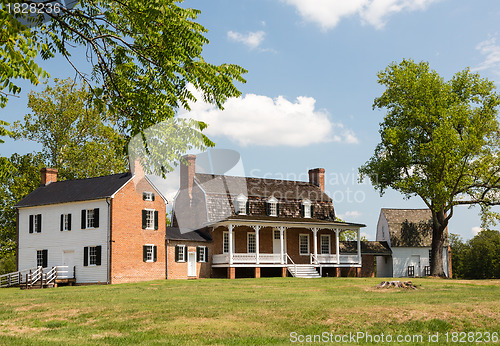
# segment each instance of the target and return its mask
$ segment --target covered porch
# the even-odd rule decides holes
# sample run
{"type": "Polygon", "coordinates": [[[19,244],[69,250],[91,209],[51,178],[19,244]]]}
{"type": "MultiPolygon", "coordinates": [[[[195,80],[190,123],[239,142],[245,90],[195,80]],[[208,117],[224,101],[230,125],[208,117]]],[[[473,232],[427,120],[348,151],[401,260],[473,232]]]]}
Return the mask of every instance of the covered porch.
{"type": "MultiPolygon", "coordinates": [[[[221,245],[214,248],[212,263],[212,268],[244,268],[279,267],[284,268],[284,274],[287,268],[312,267],[319,269],[323,267],[354,268],[360,268],[362,263],[360,228],[365,225],[341,222],[334,222],[319,220],[298,220],[282,218],[242,216],[236,216],[213,225],[214,243],[221,245]],[[356,235],[357,253],[342,253],[340,247],[340,234],[345,231],[354,231],[356,235]]],[[[231,277],[230,269],[227,276],[231,277]]]]}

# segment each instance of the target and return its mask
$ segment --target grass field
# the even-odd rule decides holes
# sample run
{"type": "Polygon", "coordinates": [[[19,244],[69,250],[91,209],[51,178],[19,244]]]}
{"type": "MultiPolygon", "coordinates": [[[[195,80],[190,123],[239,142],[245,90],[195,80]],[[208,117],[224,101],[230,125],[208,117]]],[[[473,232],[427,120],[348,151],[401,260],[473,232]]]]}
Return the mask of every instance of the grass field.
{"type": "Polygon", "coordinates": [[[0,344],[232,344],[290,343],[291,337],[298,341],[299,335],[346,335],[359,332],[365,333],[365,337],[357,340],[361,345],[366,343],[368,335],[373,336],[422,335],[424,341],[405,344],[428,344],[428,336],[439,334],[439,341],[443,344],[447,332],[450,342],[454,332],[496,333],[500,333],[500,281],[460,281],[423,278],[413,280],[418,290],[390,289],[376,289],[375,285],[382,279],[343,278],[301,279],[293,278],[260,278],[262,279],[153,281],[144,283],[101,286],[85,286],[38,290],[0,289],[0,344]]]}

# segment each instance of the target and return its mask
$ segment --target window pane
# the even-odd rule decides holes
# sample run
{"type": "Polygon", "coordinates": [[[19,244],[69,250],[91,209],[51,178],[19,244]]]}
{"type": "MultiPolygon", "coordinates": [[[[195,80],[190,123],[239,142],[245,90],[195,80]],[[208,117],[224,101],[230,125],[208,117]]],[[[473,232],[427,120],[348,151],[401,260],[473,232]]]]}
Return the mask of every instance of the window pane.
{"type": "Polygon", "coordinates": [[[147,246],[146,247],[146,261],[151,262],[153,261],[153,246],[149,245],[147,246]]]}
{"type": "Polygon", "coordinates": [[[154,210],[146,210],[146,228],[149,229],[154,229],[154,210]]]}
{"type": "Polygon", "coordinates": [[[330,254],[330,237],[327,235],[322,235],[321,238],[321,253],[324,254],[330,254]]]}
{"type": "Polygon", "coordinates": [[[309,252],[309,247],[308,236],[306,235],[300,235],[299,239],[300,247],[299,245],[300,250],[300,254],[308,254],[309,252]]]}
{"type": "Polygon", "coordinates": [[[277,216],[277,212],[276,203],[270,203],[270,216],[277,216]]]}
{"type": "Polygon", "coordinates": [[[97,263],[97,248],[95,247],[89,247],[89,264],[92,265],[96,265],[97,263]]]}
{"type": "Polygon", "coordinates": [[[228,253],[229,251],[229,235],[226,231],[223,235],[223,253],[228,253]]]}
{"type": "Polygon", "coordinates": [[[274,230],[274,239],[277,240],[281,239],[280,236],[280,231],[278,230],[274,230]]]}
{"type": "Polygon", "coordinates": [[[248,236],[248,253],[256,253],[256,238],[255,233],[249,233],[248,236]]]}
{"type": "Polygon", "coordinates": [[[94,226],[94,210],[92,209],[88,210],[87,211],[87,228],[93,228],[94,226]]]}
{"type": "Polygon", "coordinates": [[[43,266],[43,250],[37,250],[37,266],[43,266]]]}

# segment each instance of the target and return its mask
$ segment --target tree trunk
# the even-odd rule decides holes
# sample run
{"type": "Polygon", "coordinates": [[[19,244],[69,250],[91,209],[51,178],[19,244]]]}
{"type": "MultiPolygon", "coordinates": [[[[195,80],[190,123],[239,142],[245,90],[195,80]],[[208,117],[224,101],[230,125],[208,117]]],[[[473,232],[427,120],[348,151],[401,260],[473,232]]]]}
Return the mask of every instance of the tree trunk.
{"type": "Polygon", "coordinates": [[[431,276],[446,277],[444,270],[443,263],[443,250],[445,239],[445,230],[447,225],[445,212],[442,210],[436,213],[437,212],[432,211],[433,219],[433,232],[432,237],[431,260],[431,276]]]}

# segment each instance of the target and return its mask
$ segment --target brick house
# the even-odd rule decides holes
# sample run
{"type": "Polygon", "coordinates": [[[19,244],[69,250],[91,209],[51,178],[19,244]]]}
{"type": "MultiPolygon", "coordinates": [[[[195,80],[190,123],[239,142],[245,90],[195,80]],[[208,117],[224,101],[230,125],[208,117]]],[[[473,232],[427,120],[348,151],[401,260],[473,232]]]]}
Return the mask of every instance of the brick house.
{"type": "Polygon", "coordinates": [[[49,267],[62,266],[73,272],[77,283],[116,283],[158,279],[165,279],[166,273],[165,233],[166,200],[144,174],[141,166],[136,163],[133,175],[131,172],[86,179],[57,181],[57,169],[44,168],[41,172],[41,185],[16,205],[18,222],[17,221],[18,270],[37,267],[49,267]]]}
{"type": "MultiPolygon", "coordinates": [[[[325,276],[339,276],[342,268],[352,268],[359,277],[361,275],[362,259],[360,229],[363,224],[336,221],[332,199],[325,192],[325,170],[321,168],[309,170],[309,182],[217,175],[196,172],[196,155],[187,155],[181,164],[180,175],[180,189],[175,198],[174,205],[173,228],[167,231],[167,240],[170,234],[178,234],[177,238],[194,234],[204,239],[208,253],[207,259],[211,277],[226,277],[230,278],[252,276],[286,276],[288,272],[294,276],[319,277],[320,273],[325,276]],[[348,230],[356,232],[357,238],[355,245],[356,252],[342,253],[339,239],[340,233],[348,230]]],[[[191,267],[191,275],[198,277],[208,277],[208,272],[204,271],[195,273],[195,243],[187,247],[188,239],[172,239],[176,245],[176,253],[182,253],[182,267],[191,267]],[[185,246],[189,249],[179,249],[185,246]]]]}

